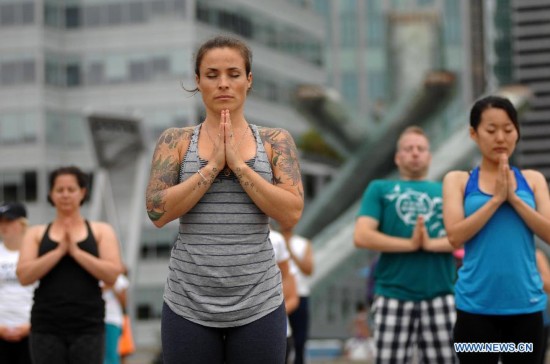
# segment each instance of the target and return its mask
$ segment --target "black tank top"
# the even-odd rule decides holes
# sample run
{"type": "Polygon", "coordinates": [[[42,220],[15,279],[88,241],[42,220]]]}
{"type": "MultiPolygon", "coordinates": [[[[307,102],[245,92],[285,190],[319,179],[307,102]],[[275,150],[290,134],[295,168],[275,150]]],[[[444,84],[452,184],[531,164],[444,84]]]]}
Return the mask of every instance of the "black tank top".
{"type": "MultiPolygon", "coordinates": [[[[104,329],[104,303],[98,279],[90,274],[71,257],[67,254],[40,280],[39,285],[34,294],[34,302],[31,313],[31,323],[32,331],[61,335],[102,333],[104,329]]],[[[97,244],[87,220],[88,237],[77,244],[81,249],[97,257],[98,253],[97,244]]],[[[49,224],[39,246],[39,257],[56,248],[58,244],[49,238],[49,231],[52,224],[49,224]]]]}

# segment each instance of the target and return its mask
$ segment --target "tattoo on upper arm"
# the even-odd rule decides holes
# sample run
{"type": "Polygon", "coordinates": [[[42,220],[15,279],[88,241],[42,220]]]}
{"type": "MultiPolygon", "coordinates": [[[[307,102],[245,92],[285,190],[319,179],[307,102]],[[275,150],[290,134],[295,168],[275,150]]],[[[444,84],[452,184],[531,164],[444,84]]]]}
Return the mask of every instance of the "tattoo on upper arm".
{"type": "Polygon", "coordinates": [[[164,156],[163,150],[172,150],[177,148],[179,142],[183,139],[190,139],[193,131],[189,128],[172,128],[165,131],[159,138],[156,147],[151,168],[149,182],[146,193],[146,199],[147,213],[152,221],[158,220],[163,216],[166,211],[164,207],[166,203],[165,199],[167,194],[166,189],[178,183],[179,179],[179,171],[180,163],[178,159],[172,154],[164,156]]]}
{"type": "Polygon", "coordinates": [[[147,196],[146,200],[148,216],[154,221],[159,219],[164,215],[165,211],[164,207],[165,205],[166,189],[178,183],[179,162],[174,160],[173,156],[169,156],[163,159],[162,155],[159,155],[152,163],[150,180],[147,190],[147,196]]]}
{"type": "Polygon", "coordinates": [[[300,166],[296,146],[291,136],[286,130],[277,128],[263,128],[259,130],[263,142],[271,145],[272,152],[271,161],[272,165],[277,166],[282,175],[274,175],[274,184],[279,184],[283,183],[283,179],[291,180],[290,181],[293,186],[298,185],[301,181],[300,166]]]}

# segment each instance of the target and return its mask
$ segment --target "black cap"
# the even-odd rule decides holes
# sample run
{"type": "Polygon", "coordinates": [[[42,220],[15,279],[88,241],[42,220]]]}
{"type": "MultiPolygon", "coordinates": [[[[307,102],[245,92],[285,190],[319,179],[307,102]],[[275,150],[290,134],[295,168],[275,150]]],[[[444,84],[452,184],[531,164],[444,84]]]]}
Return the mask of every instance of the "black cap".
{"type": "Polygon", "coordinates": [[[0,205],[0,218],[4,218],[8,220],[13,220],[24,217],[27,217],[27,212],[25,207],[23,204],[16,202],[5,202],[0,205]]]}

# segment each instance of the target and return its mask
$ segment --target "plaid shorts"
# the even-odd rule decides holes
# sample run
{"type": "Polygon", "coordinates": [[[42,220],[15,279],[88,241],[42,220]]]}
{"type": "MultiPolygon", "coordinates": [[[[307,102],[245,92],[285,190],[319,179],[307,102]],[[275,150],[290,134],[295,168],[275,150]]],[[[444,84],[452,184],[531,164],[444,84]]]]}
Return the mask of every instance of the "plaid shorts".
{"type": "Polygon", "coordinates": [[[417,301],[402,301],[381,296],[377,297],[373,305],[374,323],[375,355],[377,364],[407,364],[412,362],[414,349],[417,348],[419,363],[426,363],[451,364],[458,363],[452,341],[453,328],[456,318],[456,314],[453,295],[449,294],[429,300],[417,301]]]}

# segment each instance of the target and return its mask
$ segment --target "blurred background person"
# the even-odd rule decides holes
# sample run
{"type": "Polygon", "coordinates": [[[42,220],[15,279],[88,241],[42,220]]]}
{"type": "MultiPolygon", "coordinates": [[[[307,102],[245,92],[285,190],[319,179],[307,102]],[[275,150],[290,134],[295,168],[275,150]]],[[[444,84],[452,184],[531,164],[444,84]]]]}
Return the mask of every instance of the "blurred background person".
{"type": "Polygon", "coordinates": [[[88,176],[77,167],[69,166],[56,169],[50,173],[48,201],[55,207],[56,215],[51,223],[31,227],[25,235],[17,268],[17,276],[22,284],[30,284],[40,281],[34,293],[34,302],[31,312],[31,356],[34,364],[85,364],[103,364],[105,339],[105,326],[104,322],[105,308],[99,281],[103,281],[107,284],[113,284],[122,270],[118,241],[112,226],[103,222],[89,221],[81,215],[81,206],[85,201],[88,191],[88,176]]]}
{"type": "Polygon", "coordinates": [[[285,361],[286,364],[291,364],[295,363],[295,343],[294,334],[288,319],[289,315],[296,311],[299,305],[299,298],[297,290],[296,269],[292,266],[289,252],[286,245],[284,236],[279,232],[270,227],[269,238],[273,247],[275,258],[280,269],[283,288],[283,293],[285,304],[285,308],[287,315],[287,341],[285,361]]]}
{"type": "Polygon", "coordinates": [[[308,338],[309,322],[309,301],[310,289],[309,278],[313,272],[314,266],[313,251],[311,241],[301,236],[294,234],[293,229],[289,228],[281,229],[281,233],[285,240],[286,245],[290,258],[289,262],[292,269],[295,273],[296,285],[299,298],[299,302],[298,306],[289,316],[290,325],[292,329],[292,333],[295,350],[295,364],[304,364],[305,346],[308,338]]]}
{"type": "Polygon", "coordinates": [[[19,252],[24,235],[28,225],[26,208],[23,204],[15,202],[8,202],[0,205],[0,328],[0,362],[12,364],[31,364],[29,347],[30,317],[34,285],[21,285],[16,275],[16,268],[19,257],[19,252]]]}
{"type": "Polygon", "coordinates": [[[356,307],[356,313],[351,324],[351,332],[352,336],[345,342],[344,351],[346,358],[353,361],[364,361],[366,360],[371,361],[373,358],[375,349],[369,325],[369,311],[367,305],[362,302],[357,302],[356,307]]]}
{"type": "MultiPolygon", "coordinates": [[[[123,317],[122,330],[118,345],[118,350],[120,357],[121,364],[125,364],[129,356],[133,354],[136,350],[136,346],[133,333],[132,328],[131,318],[127,311],[128,305],[128,297],[126,293],[123,298],[125,299],[120,301],[123,313],[123,317]]],[[[124,266],[124,270],[123,274],[127,280],[129,277],[129,272],[127,266],[124,266]]],[[[128,288],[124,291],[127,292],[128,288]]]]}
{"type": "Polygon", "coordinates": [[[354,235],[355,246],[380,252],[374,273],[375,300],[372,309],[374,317],[375,359],[377,363],[409,363],[416,349],[421,363],[456,363],[452,342],[452,328],[455,321],[455,310],[453,290],[456,270],[452,254],[453,248],[446,237],[442,221],[442,182],[428,180],[428,172],[432,159],[429,140],[423,129],[417,126],[411,126],[404,129],[398,138],[394,159],[400,178],[390,179],[379,179],[371,181],[364,193],[356,220],[354,235]]]}
{"type": "Polygon", "coordinates": [[[102,282],[102,288],[103,292],[102,296],[105,303],[105,353],[104,364],[121,364],[121,356],[119,350],[119,342],[121,338],[122,331],[124,320],[124,314],[126,305],[127,291],[129,286],[129,282],[125,274],[121,272],[113,285],[109,285],[102,282]]]}
{"type": "MultiPolygon", "coordinates": [[[[537,268],[541,276],[543,283],[543,288],[546,294],[550,293],[550,265],[547,256],[540,248],[536,248],[536,258],[537,268]]],[[[550,302],[547,301],[547,305],[545,310],[543,312],[543,325],[544,329],[543,334],[542,351],[542,355],[539,364],[543,364],[546,363],[546,357],[548,345],[548,341],[550,330],[550,302]]]]}

